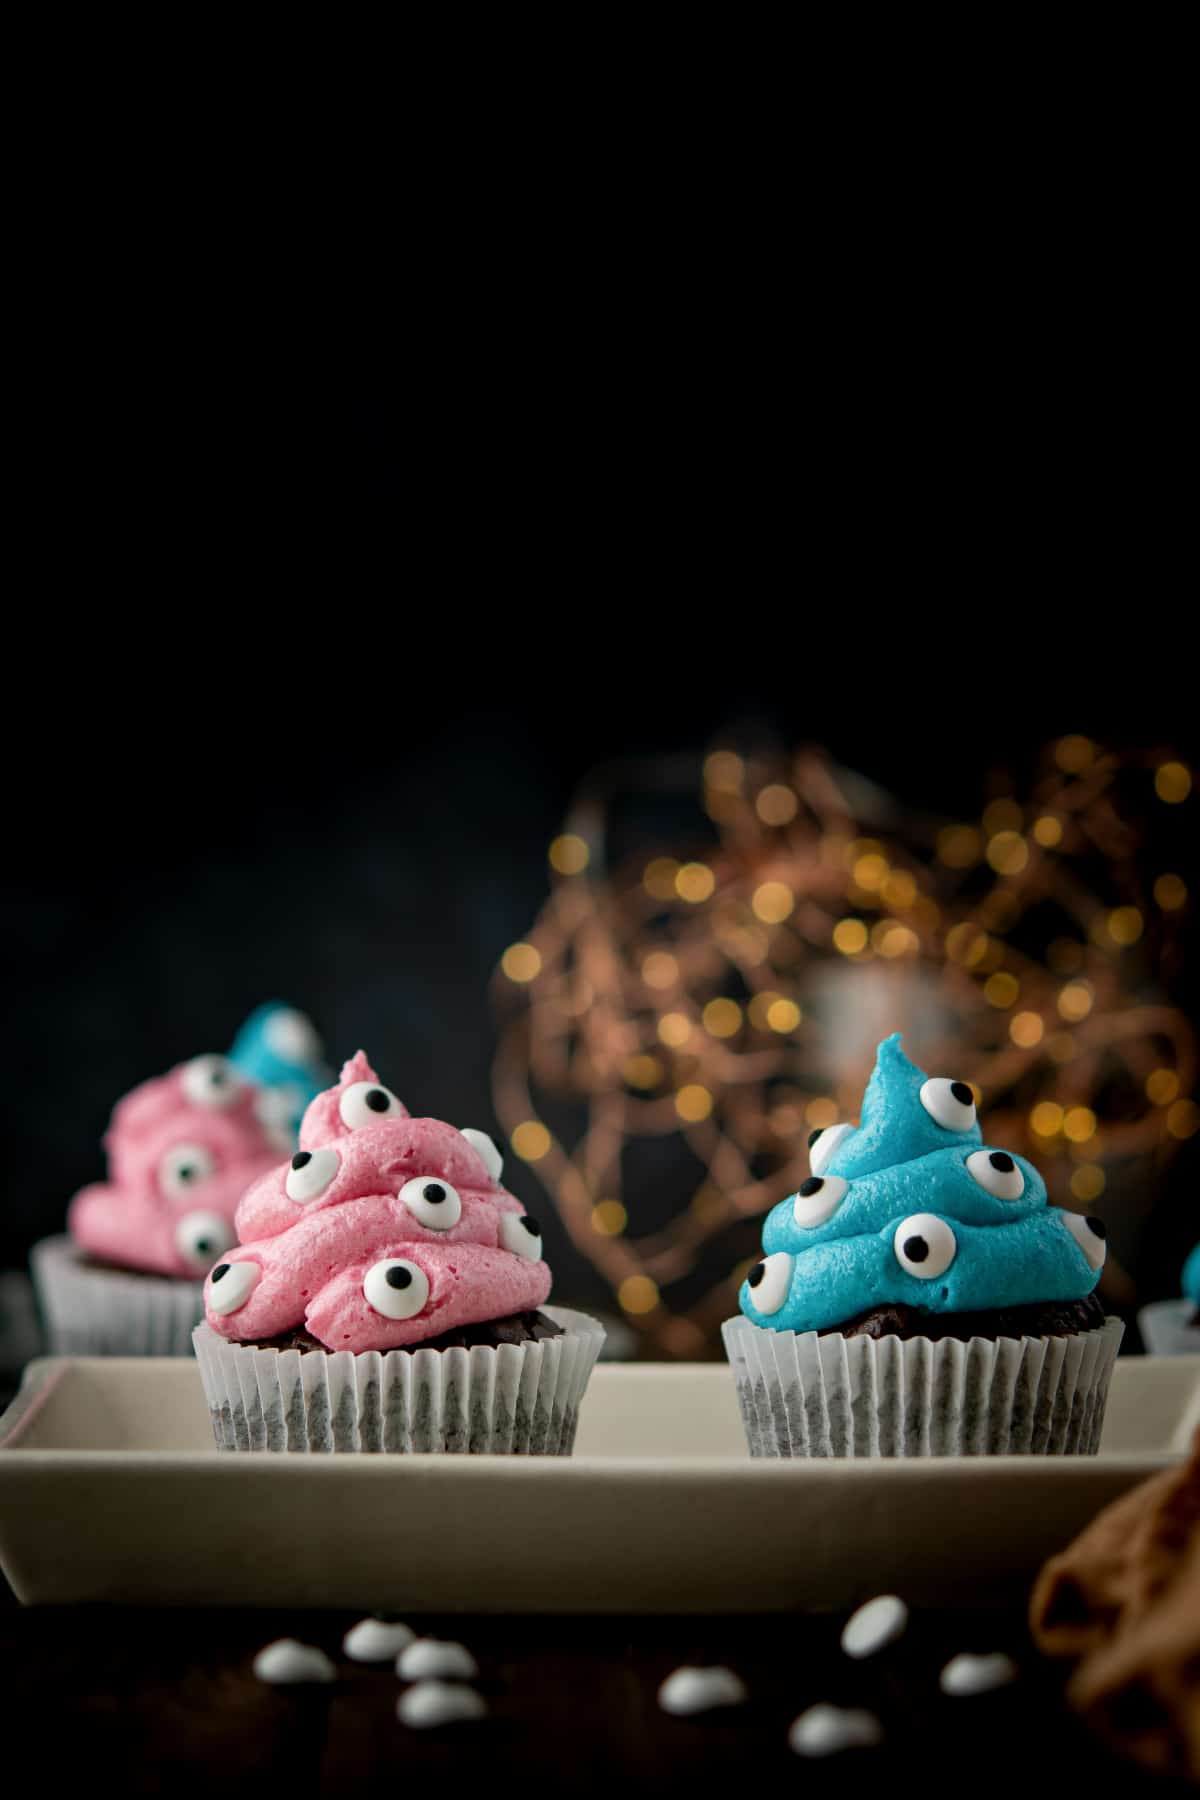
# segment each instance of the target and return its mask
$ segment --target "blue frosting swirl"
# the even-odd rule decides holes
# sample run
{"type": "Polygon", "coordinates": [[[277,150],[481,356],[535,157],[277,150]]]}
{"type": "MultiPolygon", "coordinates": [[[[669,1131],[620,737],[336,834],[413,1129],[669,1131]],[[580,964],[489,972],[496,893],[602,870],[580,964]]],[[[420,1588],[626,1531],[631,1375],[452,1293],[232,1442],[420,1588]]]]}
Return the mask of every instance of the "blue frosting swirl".
{"type": "MultiPolygon", "coordinates": [[[[819,1136],[812,1154],[821,1171],[769,1213],[762,1233],[765,1261],[756,1266],[739,1292],[740,1309],[753,1323],[773,1329],[803,1331],[831,1328],[879,1305],[902,1303],[935,1314],[982,1311],[1040,1302],[1081,1300],[1095,1288],[1104,1256],[1103,1226],[1049,1205],[1044,1181],[1027,1159],[984,1146],[971,1095],[961,1082],[931,1081],[905,1056],[898,1033],[880,1044],[858,1127],[841,1133],[831,1156],[821,1157],[819,1136]]],[[[1200,1283],[1200,1252],[1193,1260],[1200,1283]]]]}
{"type": "Polygon", "coordinates": [[[1200,1244],[1197,1243],[1185,1262],[1182,1277],[1182,1285],[1184,1296],[1192,1302],[1196,1307],[1200,1309],[1200,1244]]]}
{"type": "Polygon", "coordinates": [[[242,1024],[229,1052],[229,1060],[247,1080],[268,1091],[277,1103],[279,1122],[296,1135],[304,1112],[309,1102],[331,1082],[331,1073],[324,1063],[321,1045],[308,1019],[283,1003],[274,1001],[261,1004],[242,1024]]]}

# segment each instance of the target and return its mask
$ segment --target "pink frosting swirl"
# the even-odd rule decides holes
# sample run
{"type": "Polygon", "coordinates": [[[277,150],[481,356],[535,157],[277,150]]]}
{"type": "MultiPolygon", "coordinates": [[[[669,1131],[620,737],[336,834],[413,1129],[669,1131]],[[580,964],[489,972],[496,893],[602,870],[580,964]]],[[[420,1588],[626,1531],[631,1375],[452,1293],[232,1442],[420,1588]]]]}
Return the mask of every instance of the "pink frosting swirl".
{"type": "Polygon", "coordinates": [[[120,1266],[197,1279],[235,1239],[234,1216],[244,1189],[278,1159],[278,1140],[258,1117],[259,1093],[242,1081],[224,1057],[204,1055],[140,1085],[117,1103],[105,1138],[110,1180],[84,1188],[71,1203],[67,1220],[72,1237],[89,1254],[120,1266]]]}
{"type": "Polygon", "coordinates": [[[453,1328],[538,1308],[548,1297],[552,1278],[541,1254],[540,1232],[499,1181],[500,1156],[484,1133],[465,1133],[436,1119],[416,1118],[380,1083],[361,1051],[344,1066],[337,1085],[317,1096],[304,1114],[298,1155],[263,1176],[246,1192],[237,1210],[238,1245],[213,1268],[205,1288],[207,1323],[226,1338],[243,1341],[271,1338],[302,1326],[331,1350],[381,1351],[415,1345],[453,1328]]]}

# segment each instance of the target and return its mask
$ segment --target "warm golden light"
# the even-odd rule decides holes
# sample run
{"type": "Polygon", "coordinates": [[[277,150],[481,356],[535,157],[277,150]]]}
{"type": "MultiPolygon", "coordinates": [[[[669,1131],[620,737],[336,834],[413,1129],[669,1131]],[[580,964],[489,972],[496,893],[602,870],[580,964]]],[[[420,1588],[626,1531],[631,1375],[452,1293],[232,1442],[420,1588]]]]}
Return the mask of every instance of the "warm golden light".
{"type": "Polygon", "coordinates": [[[641,965],[642,980],[649,986],[656,989],[666,989],[676,984],[679,978],[679,966],[675,957],[667,952],[657,951],[646,956],[641,965]]]}
{"type": "Polygon", "coordinates": [[[972,968],[980,963],[987,953],[989,946],[988,936],[972,922],[966,921],[953,926],[946,934],[945,949],[951,960],[972,968]]]}
{"type": "Polygon", "coordinates": [[[680,1012],[667,1012],[658,1022],[658,1036],[663,1043],[672,1048],[678,1048],[686,1044],[691,1035],[692,1025],[687,1016],[680,1012]]]}
{"type": "Polygon", "coordinates": [[[1004,1009],[1014,1004],[1019,994],[1020,985],[1017,979],[1006,971],[998,971],[990,976],[984,985],[984,995],[990,1005],[999,1009],[1004,1009]]]}
{"type": "Polygon", "coordinates": [[[1060,739],[1056,747],[1055,754],[1058,765],[1064,772],[1073,774],[1081,772],[1091,766],[1095,753],[1093,744],[1087,737],[1079,735],[1069,735],[1060,739]]]}
{"type": "Polygon", "coordinates": [[[794,910],[795,900],[792,892],[783,882],[771,880],[760,884],[754,891],[751,901],[752,910],[761,921],[768,924],[782,923],[794,910]]]}
{"type": "Polygon", "coordinates": [[[501,966],[506,976],[515,983],[527,983],[535,979],[542,967],[542,959],[540,953],[533,945],[523,942],[519,942],[507,948],[501,959],[501,966]]]}
{"type": "Polygon", "coordinates": [[[1083,1163],[1073,1173],[1070,1180],[1070,1190],[1075,1198],[1085,1203],[1096,1200],[1105,1191],[1106,1179],[1104,1171],[1097,1163],[1083,1163]]]}
{"type": "Polygon", "coordinates": [[[824,1097],[818,1097],[810,1101],[805,1108],[805,1118],[810,1128],[825,1129],[838,1121],[838,1107],[834,1100],[824,1097]]]}
{"type": "Polygon", "coordinates": [[[1123,906],[1115,909],[1108,915],[1107,924],[1108,933],[1115,943],[1124,947],[1135,943],[1142,934],[1144,921],[1140,912],[1135,906],[1123,906]]]}
{"type": "Polygon", "coordinates": [[[626,1312],[636,1315],[649,1313],[659,1305],[659,1290],[654,1281],[645,1275],[634,1275],[626,1278],[621,1282],[617,1290],[618,1303],[626,1312]]]}
{"type": "Polygon", "coordinates": [[[642,1090],[648,1090],[658,1085],[663,1080],[665,1071],[661,1062],[654,1056],[647,1054],[635,1054],[626,1059],[623,1072],[625,1080],[629,1085],[642,1090]]]}
{"type": "Polygon", "coordinates": [[[688,1123],[699,1123],[710,1116],[713,1106],[713,1098],[708,1089],[699,1084],[687,1084],[679,1089],[675,1097],[676,1110],[682,1120],[688,1123]]]}
{"type": "Polygon", "coordinates": [[[624,1231],[628,1222],[627,1210],[621,1202],[613,1200],[604,1200],[594,1206],[591,1213],[591,1225],[596,1232],[604,1236],[618,1236],[624,1231]]]}
{"type": "Polygon", "coordinates": [[[887,905],[898,911],[907,911],[912,907],[917,897],[917,884],[915,879],[908,871],[894,870],[889,872],[882,889],[882,896],[887,905]]]}
{"type": "Polygon", "coordinates": [[[539,1161],[547,1155],[551,1148],[552,1141],[548,1129],[538,1121],[526,1121],[517,1125],[511,1135],[512,1148],[523,1160],[531,1162],[539,1161]]]}
{"type": "Polygon", "coordinates": [[[1089,983],[1081,981],[1067,984],[1060,992],[1057,1003],[1059,1012],[1063,1018],[1071,1022],[1077,1022],[1085,1018],[1092,1009],[1094,1001],[1093,991],[1089,983]]]}
{"type": "Polygon", "coordinates": [[[989,838],[999,834],[1011,834],[1019,832],[1023,822],[1022,808],[1010,798],[999,798],[990,802],[982,814],[982,824],[985,833],[989,838]]]}
{"type": "Polygon", "coordinates": [[[1063,835],[1062,823],[1057,817],[1048,814],[1038,818],[1033,825],[1032,834],[1039,845],[1045,848],[1053,848],[1061,842],[1063,835]]]}
{"type": "Polygon", "coordinates": [[[788,787],[782,784],[771,784],[760,791],[755,803],[757,813],[765,824],[776,827],[784,826],[794,819],[798,810],[798,800],[796,794],[788,787]]]}
{"type": "Polygon", "coordinates": [[[567,875],[579,873],[587,867],[590,859],[590,851],[586,842],[576,834],[565,834],[555,838],[550,845],[548,854],[551,865],[560,873],[567,875]]]}
{"type": "Polygon", "coordinates": [[[1154,897],[1160,908],[1166,911],[1177,911],[1186,904],[1188,897],[1187,885],[1179,875],[1174,873],[1164,873],[1157,878],[1154,884],[1154,897]]]}
{"type": "Polygon", "coordinates": [[[1016,1014],[1010,1022],[1009,1033],[1014,1043],[1022,1048],[1032,1048],[1040,1042],[1044,1034],[1044,1022],[1037,1013],[1030,1011],[1023,1011],[1016,1014]]]}
{"type": "Polygon", "coordinates": [[[1047,1037],[1045,1045],[1046,1054],[1054,1061],[1061,1065],[1072,1061],[1077,1053],[1076,1045],[1070,1033],[1058,1032],[1047,1037]]]}
{"type": "Polygon", "coordinates": [[[989,840],[986,853],[989,864],[998,873],[1004,875],[1016,875],[1024,869],[1028,861],[1029,851],[1025,840],[1015,831],[1005,830],[998,833],[989,840]]]}
{"type": "Polygon", "coordinates": [[[674,858],[660,857],[652,860],[646,867],[643,873],[643,884],[650,895],[659,900],[673,899],[676,892],[675,882],[680,867],[674,858]]]}
{"type": "Polygon", "coordinates": [[[769,1029],[769,1014],[771,1006],[781,998],[775,990],[765,990],[754,995],[750,1001],[747,1009],[751,1022],[755,1028],[761,1031],[769,1029]]]}
{"type": "Polygon", "coordinates": [[[1065,1136],[1074,1143],[1082,1143],[1088,1141],[1095,1133],[1097,1125],[1096,1115],[1089,1107],[1078,1105],[1069,1108],[1065,1114],[1062,1128],[1065,1136]]]}
{"type": "Polygon", "coordinates": [[[1192,775],[1185,764],[1175,761],[1170,761],[1158,766],[1155,777],[1155,788],[1159,798],[1169,804],[1178,804],[1187,799],[1192,787],[1192,775]]]}
{"type": "Polygon", "coordinates": [[[853,877],[858,886],[865,890],[873,892],[881,889],[889,873],[889,863],[880,853],[870,853],[858,858],[853,866],[853,877]]]}
{"type": "Polygon", "coordinates": [[[1157,1068],[1146,1078],[1145,1091],[1148,1099],[1155,1105],[1169,1105],[1179,1095],[1179,1078],[1175,1071],[1167,1068],[1157,1068]]]}
{"type": "Polygon", "coordinates": [[[833,942],[836,949],[845,955],[853,955],[859,953],[866,947],[868,940],[867,926],[860,920],[846,917],[836,924],[833,931],[833,942]]]}
{"type": "Polygon", "coordinates": [[[1034,1106],[1030,1115],[1030,1125],[1035,1134],[1044,1138],[1053,1138],[1063,1129],[1064,1111],[1061,1105],[1050,1101],[1041,1101],[1034,1106]]]}
{"type": "Polygon", "coordinates": [[[1171,1135],[1181,1140],[1189,1139],[1200,1127],[1200,1109],[1189,1099],[1179,1099],[1171,1106],[1167,1115],[1167,1127],[1171,1135]]]}
{"type": "Polygon", "coordinates": [[[691,862],[681,866],[675,876],[675,889],[679,896],[689,903],[698,904],[708,899],[714,891],[715,879],[712,871],[706,864],[691,862]]]}
{"type": "Polygon", "coordinates": [[[734,1037],[742,1024],[742,1008],[733,1000],[724,996],[708,1001],[703,1010],[703,1025],[712,1036],[722,1039],[734,1037]]]}
{"type": "Polygon", "coordinates": [[[951,825],[938,832],[937,854],[940,861],[949,868],[961,869],[973,866],[980,858],[982,847],[981,835],[976,827],[967,825],[951,825]]]}
{"type": "Polygon", "coordinates": [[[705,760],[703,771],[705,783],[719,791],[734,792],[740,790],[744,777],[744,763],[736,753],[726,750],[713,751],[705,760]]]}
{"type": "Polygon", "coordinates": [[[789,998],[776,998],[768,1009],[767,1020],[770,1029],[778,1034],[785,1035],[795,1031],[801,1020],[801,1008],[789,998]]]}

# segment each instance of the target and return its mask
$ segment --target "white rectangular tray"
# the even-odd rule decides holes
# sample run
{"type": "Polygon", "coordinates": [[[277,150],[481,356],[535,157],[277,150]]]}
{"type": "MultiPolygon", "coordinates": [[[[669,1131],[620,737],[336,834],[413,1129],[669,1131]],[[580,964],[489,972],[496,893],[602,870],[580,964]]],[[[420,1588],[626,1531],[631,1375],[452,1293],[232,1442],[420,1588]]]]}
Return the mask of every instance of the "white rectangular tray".
{"type": "Polygon", "coordinates": [[[0,1564],[21,1601],[364,1607],[446,1612],[730,1612],[843,1607],[886,1588],[921,1603],[976,1603],[1007,1595],[1113,1497],[1181,1456],[1200,1417],[1200,1357],[1119,1359],[1099,1457],[752,1461],[746,1451],[729,1371],[723,1365],[599,1365],[584,1402],[575,1457],[217,1454],[196,1366],[185,1359],[48,1359],[30,1365],[21,1393],[0,1422],[0,1564]]]}

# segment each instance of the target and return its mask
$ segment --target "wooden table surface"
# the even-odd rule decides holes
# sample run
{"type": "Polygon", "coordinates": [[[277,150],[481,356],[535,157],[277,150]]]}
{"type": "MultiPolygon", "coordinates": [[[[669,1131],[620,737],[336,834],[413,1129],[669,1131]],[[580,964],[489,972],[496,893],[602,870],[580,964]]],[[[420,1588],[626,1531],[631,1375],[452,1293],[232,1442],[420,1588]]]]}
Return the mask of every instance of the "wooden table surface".
{"type": "Polygon", "coordinates": [[[187,1792],[325,1797],[374,1790],[400,1796],[427,1781],[427,1792],[566,1795],[727,1791],[731,1794],[844,1793],[885,1781],[900,1794],[1009,1795],[1163,1795],[1188,1791],[1116,1761],[1091,1741],[1061,1703],[1061,1673],[1037,1658],[1026,1637],[1022,1610],[917,1614],[903,1640],[870,1661],[853,1663],[838,1648],[842,1617],[793,1615],[707,1618],[443,1617],[412,1620],[422,1633],[461,1639],[477,1657],[490,1717],[425,1733],[404,1728],[394,1715],[400,1685],[390,1666],[362,1667],[340,1656],[340,1640],[355,1614],[101,1607],[20,1609],[6,1592],[0,1610],[4,1743],[11,1759],[22,1742],[36,1744],[45,1763],[10,1794],[88,1793],[96,1780],[124,1794],[187,1792]],[[787,1747],[787,1726],[806,1706],[822,1700],[874,1709],[888,1732],[885,1746],[815,1761],[798,1759],[787,1747]],[[659,1682],[682,1662],[725,1662],[742,1674],[751,1694],[746,1707],[690,1720],[669,1718],[655,1704],[659,1682]],[[319,1645],[336,1658],[337,1682],[325,1688],[283,1689],[260,1684],[249,1668],[256,1650],[283,1634],[319,1645]],[[957,1651],[999,1649],[1015,1654],[1022,1672],[1014,1686],[970,1699],[945,1699],[936,1686],[940,1666],[957,1651]]]}

